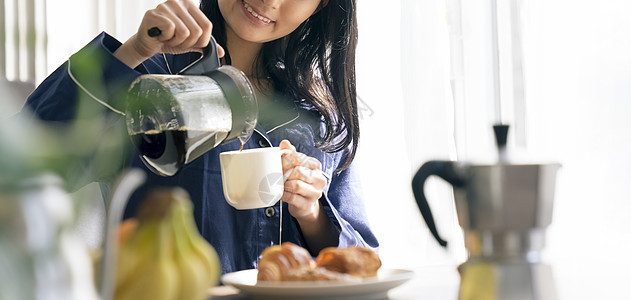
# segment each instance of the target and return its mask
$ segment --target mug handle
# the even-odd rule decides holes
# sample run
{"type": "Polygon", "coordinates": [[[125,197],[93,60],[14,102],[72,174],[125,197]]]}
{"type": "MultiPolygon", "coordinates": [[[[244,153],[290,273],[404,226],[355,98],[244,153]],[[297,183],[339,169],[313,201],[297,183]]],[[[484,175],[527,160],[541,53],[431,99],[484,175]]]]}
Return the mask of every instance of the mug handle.
{"type": "Polygon", "coordinates": [[[424,220],[433,236],[441,246],[446,247],[448,242],[441,238],[437,231],[432,213],[425,195],[424,192],[424,184],[428,177],[432,175],[435,175],[440,177],[455,187],[459,187],[464,185],[464,180],[455,170],[455,161],[428,161],[422,165],[413,178],[412,183],[412,190],[418,206],[424,220]]]}

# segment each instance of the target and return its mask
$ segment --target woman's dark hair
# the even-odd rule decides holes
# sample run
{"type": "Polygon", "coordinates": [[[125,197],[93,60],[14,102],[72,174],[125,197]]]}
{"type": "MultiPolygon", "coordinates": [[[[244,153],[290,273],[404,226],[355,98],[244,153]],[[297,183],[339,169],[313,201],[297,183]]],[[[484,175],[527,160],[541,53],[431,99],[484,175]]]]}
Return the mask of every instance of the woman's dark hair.
{"type": "MultiPolygon", "coordinates": [[[[256,72],[258,77],[270,77],[276,90],[302,100],[317,110],[322,117],[326,126],[316,143],[319,148],[328,152],[335,152],[349,148],[344,164],[338,171],[346,169],[354,158],[359,140],[359,128],[357,106],[355,66],[355,54],[357,39],[356,0],[330,0],[325,5],[321,4],[318,11],[311,16],[292,33],[282,38],[264,44],[259,55],[256,72]]],[[[217,0],[201,0],[201,9],[213,23],[213,35],[219,44],[226,45],[225,22],[219,10],[217,0]]],[[[230,63],[229,53],[225,59],[230,63]]]]}

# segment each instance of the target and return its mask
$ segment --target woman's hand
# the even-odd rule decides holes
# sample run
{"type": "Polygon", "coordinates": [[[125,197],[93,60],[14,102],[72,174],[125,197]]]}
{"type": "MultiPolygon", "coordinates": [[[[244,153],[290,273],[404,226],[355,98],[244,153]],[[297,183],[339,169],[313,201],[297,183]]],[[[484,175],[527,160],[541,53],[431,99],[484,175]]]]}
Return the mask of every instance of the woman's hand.
{"type": "MultiPolygon", "coordinates": [[[[187,0],[167,0],[156,7],[146,12],[139,27],[138,32],[120,47],[114,54],[118,58],[132,68],[134,68],[153,55],[160,53],[176,54],[190,52],[201,52],[203,48],[207,46],[210,41],[213,26],[210,21],[194,2],[187,0]],[[161,34],[156,37],[150,37],[147,32],[154,27],[160,28],[161,34]]],[[[223,57],[225,52],[223,48],[218,46],[219,57],[223,57]]]]}
{"type": "Polygon", "coordinates": [[[322,196],[323,190],[326,184],[326,179],[323,174],[321,162],[316,159],[308,156],[302,153],[297,152],[295,147],[288,140],[283,140],[278,147],[281,149],[288,149],[292,152],[282,156],[283,174],[289,174],[284,185],[284,193],[281,200],[287,202],[290,214],[297,220],[307,243],[312,254],[317,254],[321,248],[337,245],[339,232],[334,227],[319,201],[322,196]]]}
{"type": "Polygon", "coordinates": [[[308,156],[302,153],[297,152],[295,147],[288,140],[284,140],[279,145],[280,149],[289,149],[291,153],[284,154],[282,158],[283,170],[283,174],[289,174],[284,185],[284,193],[281,199],[289,204],[289,211],[291,215],[299,221],[310,222],[314,222],[317,218],[320,208],[319,200],[326,184],[326,178],[323,176],[321,163],[316,159],[308,156]]]}

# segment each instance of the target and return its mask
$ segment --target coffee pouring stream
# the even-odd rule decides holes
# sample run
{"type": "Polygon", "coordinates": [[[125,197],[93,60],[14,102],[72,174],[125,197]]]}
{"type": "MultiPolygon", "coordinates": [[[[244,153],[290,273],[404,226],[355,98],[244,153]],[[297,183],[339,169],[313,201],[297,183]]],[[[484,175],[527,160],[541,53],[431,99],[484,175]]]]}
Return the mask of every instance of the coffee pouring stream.
{"type": "Polygon", "coordinates": [[[551,223],[556,174],[561,165],[557,163],[520,163],[509,160],[506,151],[506,141],[508,126],[501,125],[494,128],[498,148],[499,160],[493,164],[477,164],[453,161],[428,161],[422,165],[412,180],[412,189],[423,218],[433,236],[441,246],[446,247],[448,242],[442,238],[438,232],[431,210],[424,192],[424,183],[430,176],[435,175],[443,179],[453,186],[456,211],[459,223],[464,232],[465,246],[469,254],[469,259],[458,268],[461,276],[461,289],[459,299],[490,299],[487,295],[493,295],[493,299],[556,299],[552,280],[542,285],[541,280],[551,277],[550,268],[541,262],[540,253],[545,245],[545,230],[551,223]],[[492,283],[491,287],[477,286],[481,277],[492,283]]]}
{"type": "MultiPolygon", "coordinates": [[[[184,166],[218,145],[238,140],[243,144],[249,139],[257,122],[258,114],[258,105],[252,85],[243,72],[229,65],[220,66],[215,39],[211,38],[210,42],[199,59],[175,75],[149,74],[140,76],[132,82],[127,94],[126,121],[128,133],[140,156],[145,165],[156,174],[164,176],[173,176],[184,166]]],[[[160,35],[159,29],[153,28],[148,31],[150,36],[160,35]]]]}

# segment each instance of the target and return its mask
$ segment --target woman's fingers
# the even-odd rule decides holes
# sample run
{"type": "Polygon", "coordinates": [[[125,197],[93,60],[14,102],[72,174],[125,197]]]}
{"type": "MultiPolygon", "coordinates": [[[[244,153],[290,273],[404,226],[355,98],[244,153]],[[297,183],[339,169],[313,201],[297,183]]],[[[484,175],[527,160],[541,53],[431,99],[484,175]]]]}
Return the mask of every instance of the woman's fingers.
{"type": "Polygon", "coordinates": [[[326,185],[326,179],[322,173],[322,171],[317,169],[311,169],[307,167],[301,166],[297,166],[287,173],[290,175],[287,177],[287,181],[293,180],[297,180],[305,182],[314,186],[321,189],[326,185]]]}
{"type": "MultiPolygon", "coordinates": [[[[212,30],[212,23],[198,7],[195,3],[189,0],[167,0],[145,14],[140,30],[144,37],[148,37],[148,30],[154,27],[160,28],[161,34],[154,38],[150,38],[146,43],[150,49],[152,44],[159,42],[155,47],[159,47],[153,52],[174,53],[172,54],[194,51],[198,51],[207,46],[210,41],[212,30]]],[[[225,52],[223,48],[219,47],[219,57],[223,56],[225,52]]]]}
{"type": "Polygon", "coordinates": [[[284,197],[286,196],[288,197],[284,200],[290,204],[300,204],[295,202],[296,195],[305,199],[319,199],[322,194],[322,190],[304,181],[300,180],[291,180],[286,182],[285,187],[285,193],[284,197]]]}
{"type": "MultiPolygon", "coordinates": [[[[302,166],[298,166],[289,171],[290,174],[284,184],[284,192],[282,200],[295,207],[292,210],[299,213],[307,210],[308,212],[322,195],[323,190],[326,184],[326,179],[321,170],[317,169],[315,170],[302,166]]],[[[298,217],[296,214],[294,217],[298,217]]]]}
{"type": "Polygon", "coordinates": [[[185,22],[181,18],[178,14],[182,13],[176,11],[180,9],[177,1],[168,1],[157,6],[161,14],[165,17],[171,21],[172,27],[167,29],[163,34],[158,37],[158,41],[164,42],[165,46],[172,48],[178,48],[183,41],[188,37],[189,31],[185,22]]]}
{"type": "Polygon", "coordinates": [[[322,194],[321,190],[317,189],[313,186],[305,182],[299,180],[287,181],[285,187],[285,191],[281,199],[281,200],[289,204],[289,210],[292,216],[300,220],[306,217],[313,217],[319,209],[319,202],[318,200],[322,194]]]}
{"type": "Polygon", "coordinates": [[[133,48],[138,55],[142,58],[140,62],[147,58],[152,56],[161,51],[164,40],[168,40],[173,35],[174,25],[172,21],[162,13],[158,13],[156,9],[146,12],[137,34],[129,40],[133,41],[133,48]],[[150,37],[148,34],[149,28],[156,27],[160,29],[161,32],[159,36],[155,37],[150,37]]]}
{"type": "Polygon", "coordinates": [[[279,145],[279,147],[282,151],[282,149],[287,149],[293,152],[296,152],[296,148],[287,140],[282,140],[279,145]]]}
{"type": "Polygon", "coordinates": [[[173,47],[177,47],[181,49],[189,49],[194,47],[198,42],[203,33],[202,28],[196,19],[192,15],[193,11],[200,10],[195,7],[191,7],[190,1],[172,1],[173,12],[181,21],[182,27],[176,28],[176,34],[173,43],[174,43],[173,47]]]}
{"type": "Polygon", "coordinates": [[[306,167],[310,169],[318,170],[322,170],[322,166],[320,162],[316,159],[294,150],[292,153],[285,154],[282,159],[283,169],[285,172],[293,168],[298,166],[302,166],[306,167]]]}
{"type": "MultiPolygon", "coordinates": [[[[194,7],[189,9],[190,14],[197,24],[201,30],[200,35],[194,47],[201,48],[205,47],[209,44],[212,32],[213,25],[206,15],[199,9],[194,5],[194,7]]],[[[190,6],[191,2],[188,2],[190,6]]]]}
{"type": "MultiPolygon", "coordinates": [[[[201,30],[201,32],[196,43],[191,47],[201,49],[205,47],[210,43],[211,39],[213,26],[211,22],[208,18],[193,2],[187,1],[189,7],[188,11],[197,24],[201,30]]],[[[225,50],[221,45],[217,45],[217,50],[219,59],[225,55],[225,50]]]]}
{"type": "Polygon", "coordinates": [[[289,150],[289,153],[283,154],[282,161],[284,175],[288,173],[284,186],[285,191],[281,199],[289,204],[290,213],[297,219],[313,218],[319,211],[319,200],[326,185],[326,179],[322,171],[322,165],[317,159],[296,151],[296,149],[288,140],[283,140],[278,147],[282,150],[289,150]]]}
{"type": "Polygon", "coordinates": [[[292,151],[284,154],[281,160],[284,174],[287,174],[286,182],[290,182],[295,180],[304,182],[314,186],[321,191],[326,184],[326,179],[322,172],[322,165],[320,161],[303,153],[297,152],[295,147],[286,140],[283,140],[279,147],[283,149],[292,151]]]}

